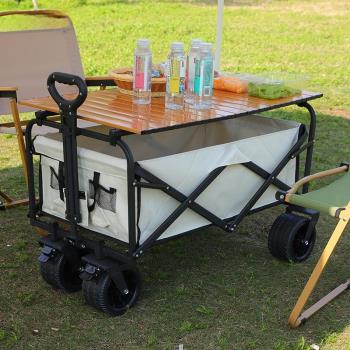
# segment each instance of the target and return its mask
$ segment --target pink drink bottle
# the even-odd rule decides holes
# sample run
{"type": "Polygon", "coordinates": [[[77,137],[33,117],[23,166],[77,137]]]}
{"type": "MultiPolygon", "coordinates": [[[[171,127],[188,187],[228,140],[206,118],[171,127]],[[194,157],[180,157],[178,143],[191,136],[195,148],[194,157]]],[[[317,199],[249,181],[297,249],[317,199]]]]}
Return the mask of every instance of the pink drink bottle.
{"type": "Polygon", "coordinates": [[[137,46],[135,52],[134,58],[133,81],[133,102],[136,104],[151,104],[151,90],[152,68],[152,54],[150,48],[149,40],[145,39],[139,39],[137,42],[137,46]]]}

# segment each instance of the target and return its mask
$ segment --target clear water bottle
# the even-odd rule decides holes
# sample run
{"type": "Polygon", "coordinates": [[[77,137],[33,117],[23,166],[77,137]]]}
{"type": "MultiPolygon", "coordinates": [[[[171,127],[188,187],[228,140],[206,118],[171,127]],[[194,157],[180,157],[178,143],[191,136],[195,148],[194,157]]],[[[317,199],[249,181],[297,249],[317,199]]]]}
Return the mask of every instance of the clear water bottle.
{"type": "Polygon", "coordinates": [[[196,62],[199,58],[200,50],[200,45],[202,41],[199,39],[192,39],[190,49],[187,57],[186,74],[186,85],[185,102],[191,104],[193,104],[194,100],[194,90],[195,70],[195,66],[196,62]]]}
{"type": "Polygon", "coordinates": [[[208,109],[211,107],[213,91],[214,64],[214,58],[212,52],[212,44],[208,43],[201,43],[200,50],[199,60],[196,60],[195,73],[194,89],[195,99],[194,104],[194,108],[199,109],[208,109]]]}
{"type": "Polygon", "coordinates": [[[145,39],[138,39],[134,57],[133,80],[133,102],[137,104],[151,104],[151,90],[152,68],[152,54],[150,50],[150,45],[149,40],[145,39]]]}
{"type": "Polygon", "coordinates": [[[181,109],[183,108],[185,88],[186,68],[186,58],[184,52],[184,44],[181,42],[173,42],[171,46],[171,51],[168,57],[167,63],[166,82],[166,97],[165,104],[166,108],[171,109],[181,109]]]}

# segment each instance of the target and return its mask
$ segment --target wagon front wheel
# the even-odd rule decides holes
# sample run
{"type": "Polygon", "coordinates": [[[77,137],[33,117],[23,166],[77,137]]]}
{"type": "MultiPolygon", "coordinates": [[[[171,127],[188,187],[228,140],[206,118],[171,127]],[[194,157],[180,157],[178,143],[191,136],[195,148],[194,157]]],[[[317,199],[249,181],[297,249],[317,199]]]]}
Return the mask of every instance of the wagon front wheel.
{"type": "Polygon", "coordinates": [[[127,290],[121,291],[116,285],[108,272],[104,272],[95,279],[87,280],[83,280],[83,284],[82,288],[84,297],[87,303],[95,307],[112,316],[118,316],[122,315],[131,307],[136,303],[139,297],[141,289],[141,280],[140,273],[135,269],[130,269],[126,269],[121,271],[122,274],[127,286],[127,290]]]}
{"type": "Polygon", "coordinates": [[[310,238],[307,239],[306,235],[310,224],[310,219],[290,213],[284,213],[277,218],[271,227],[268,238],[268,247],[272,255],[279,259],[294,262],[301,262],[306,260],[310,255],[314,246],[316,238],[316,231],[313,226],[310,238]]]}
{"type": "Polygon", "coordinates": [[[81,289],[82,282],[79,276],[79,270],[74,267],[62,253],[57,253],[55,256],[49,259],[45,262],[40,262],[40,269],[42,277],[47,283],[51,285],[55,288],[60,289],[68,293],[75,292],[81,289]]]}

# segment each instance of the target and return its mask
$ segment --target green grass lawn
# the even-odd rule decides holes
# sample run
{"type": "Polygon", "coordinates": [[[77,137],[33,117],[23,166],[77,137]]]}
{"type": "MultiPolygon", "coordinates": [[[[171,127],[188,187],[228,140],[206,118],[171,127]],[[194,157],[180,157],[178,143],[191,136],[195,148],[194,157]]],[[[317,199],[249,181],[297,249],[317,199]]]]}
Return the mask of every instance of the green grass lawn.
{"type": "MultiPolygon", "coordinates": [[[[140,268],[144,276],[144,290],[139,303],[121,318],[111,318],[86,305],[80,293],[69,295],[53,290],[41,280],[36,260],[39,250],[34,229],[28,225],[25,208],[0,213],[0,349],[174,349],[176,344],[184,344],[185,349],[284,350],[307,350],[313,342],[326,350],[350,350],[350,296],[346,293],[297,330],[290,330],[287,325],[287,318],[335,223],[331,218],[321,217],[318,227],[318,237],[314,253],[306,263],[298,265],[279,262],[268,253],[266,241],[269,227],[282,208],[275,208],[246,218],[235,234],[231,235],[214,228],[154,248],[140,260],[140,268]],[[39,334],[33,335],[33,329],[39,330],[39,334]]],[[[350,75],[349,56],[350,4],[348,0],[276,1],[264,1],[261,6],[228,6],[225,10],[225,26],[222,65],[225,70],[242,72],[283,71],[301,73],[309,76],[308,89],[325,92],[325,97],[313,103],[318,111],[318,127],[313,170],[318,171],[337,165],[340,161],[349,159],[350,145],[350,121],[345,118],[350,116],[350,75]]],[[[215,1],[186,1],[40,0],[41,7],[64,9],[69,13],[76,28],[86,75],[104,74],[114,67],[131,64],[135,40],[140,37],[150,37],[156,62],[165,59],[171,40],[182,40],[187,43],[193,36],[214,42],[215,34],[215,1]]],[[[26,193],[14,137],[0,136],[0,170],[1,188],[10,191],[18,197],[26,193]]],[[[348,255],[350,244],[345,236],[334,255],[313,297],[314,301],[348,277],[348,255]]],[[[271,114],[276,117],[307,122],[307,113],[294,107],[271,114]]],[[[0,10],[17,9],[16,2],[3,0],[0,4],[0,10]]],[[[30,7],[31,1],[23,0],[19,8],[30,7]]],[[[5,26],[12,26],[16,23],[7,22],[5,26]]]]}

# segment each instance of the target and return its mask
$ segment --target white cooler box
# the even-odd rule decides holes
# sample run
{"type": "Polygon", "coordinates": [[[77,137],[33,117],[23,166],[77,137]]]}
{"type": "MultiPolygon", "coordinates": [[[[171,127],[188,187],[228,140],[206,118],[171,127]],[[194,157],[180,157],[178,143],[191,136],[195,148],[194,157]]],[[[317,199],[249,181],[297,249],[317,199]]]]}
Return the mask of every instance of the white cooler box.
{"type": "MultiPolygon", "coordinates": [[[[222,219],[237,215],[265,180],[240,164],[251,160],[270,173],[297,141],[300,124],[290,121],[278,120],[260,116],[247,116],[245,117],[178,129],[146,135],[131,135],[122,137],[132,151],[135,159],[142,167],[186,195],[190,194],[213,169],[222,166],[228,166],[195,201],[222,219]]],[[[104,142],[85,137],[78,136],[79,189],[86,194],[85,199],[80,200],[82,219],[81,226],[128,243],[127,163],[121,150],[104,142]],[[99,174],[99,187],[96,194],[90,183],[96,173],[99,174]],[[93,197],[96,201],[92,210],[93,197]]],[[[41,155],[43,201],[43,211],[64,219],[65,208],[63,184],[63,150],[60,133],[45,136],[37,136],[34,143],[36,152],[41,155]]],[[[138,225],[141,233],[140,244],[172,213],[180,203],[159,190],[142,188],[141,193],[140,216],[138,225]]],[[[177,235],[211,223],[188,208],[163,234],[159,239],[177,235]]],[[[289,185],[295,183],[295,160],[291,160],[277,178],[289,185]]],[[[275,202],[276,187],[271,185],[256,204],[253,209],[275,202]]],[[[98,131],[99,127],[91,128],[98,131]]]]}

